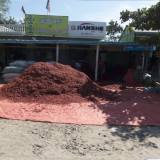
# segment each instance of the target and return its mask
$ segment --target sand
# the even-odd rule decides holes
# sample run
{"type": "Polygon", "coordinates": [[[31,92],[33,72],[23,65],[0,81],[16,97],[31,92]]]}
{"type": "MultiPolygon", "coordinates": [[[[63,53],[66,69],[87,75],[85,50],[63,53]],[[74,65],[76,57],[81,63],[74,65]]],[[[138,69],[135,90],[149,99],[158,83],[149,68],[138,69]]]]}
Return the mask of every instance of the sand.
{"type": "Polygon", "coordinates": [[[64,160],[106,160],[134,160],[155,159],[160,159],[160,127],[149,126],[147,127],[123,126],[112,126],[104,125],[102,126],[66,124],[50,123],[39,122],[25,121],[16,120],[0,119],[0,159],[3,160],[64,160]]]}

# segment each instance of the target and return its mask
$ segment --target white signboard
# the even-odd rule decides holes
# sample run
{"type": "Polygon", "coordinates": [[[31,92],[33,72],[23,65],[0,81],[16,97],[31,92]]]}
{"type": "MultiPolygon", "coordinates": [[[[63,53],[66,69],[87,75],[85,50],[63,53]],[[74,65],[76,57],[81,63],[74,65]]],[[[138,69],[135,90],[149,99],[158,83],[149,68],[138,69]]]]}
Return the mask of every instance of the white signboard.
{"type": "Polygon", "coordinates": [[[80,37],[81,39],[81,37],[85,38],[83,37],[90,38],[95,38],[102,39],[106,37],[106,23],[104,22],[97,22],[81,21],[69,21],[69,37],[80,37]]]}

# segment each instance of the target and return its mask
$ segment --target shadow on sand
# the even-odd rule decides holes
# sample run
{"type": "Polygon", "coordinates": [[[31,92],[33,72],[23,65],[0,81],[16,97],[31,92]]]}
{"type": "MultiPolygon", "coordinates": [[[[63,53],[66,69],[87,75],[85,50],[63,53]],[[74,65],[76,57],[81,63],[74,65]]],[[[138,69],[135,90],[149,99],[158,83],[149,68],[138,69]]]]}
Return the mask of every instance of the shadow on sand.
{"type": "MultiPolygon", "coordinates": [[[[115,91],[114,89],[114,94],[111,95],[114,96],[106,101],[99,102],[91,105],[89,106],[93,108],[97,108],[103,112],[106,116],[106,122],[107,128],[114,128],[113,135],[121,137],[123,141],[127,141],[129,139],[137,139],[141,142],[145,140],[148,137],[160,137],[160,104],[159,95],[154,93],[147,93],[143,91],[144,87],[140,86],[128,86],[127,85],[125,89],[120,90],[121,84],[118,89],[115,91]]],[[[144,144],[157,149],[157,145],[151,142],[144,144]]],[[[112,83],[107,85],[106,84],[102,86],[107,89],[110,88],[115,88],[113,87],[115,86],[111,87],[112,83]]]]}

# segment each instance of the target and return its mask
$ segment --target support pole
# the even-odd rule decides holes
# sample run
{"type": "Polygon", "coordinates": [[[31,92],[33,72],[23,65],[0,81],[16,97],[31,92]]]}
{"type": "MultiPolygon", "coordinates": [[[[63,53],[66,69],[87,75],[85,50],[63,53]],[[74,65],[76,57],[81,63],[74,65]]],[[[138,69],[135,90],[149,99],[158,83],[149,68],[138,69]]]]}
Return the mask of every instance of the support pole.
{"type": "Polygon", "coordinates": [[[158,58],[158,78],[160,78],[160,58],[158,58]]]}
{"type": "Polygon", "coordinates": [[[99,53],[99,44],[97,44],[96,53],[96,59],[95,72],[95,81],[99,80],[98,79],[98,67],[99,53]]]}
{"type": "Polygon", "coordinates": [[[144,65],[145,57],[145,53],[143,53],[142,62],[142,69],[144,69],[144,65]]]}
{"type": "Polygon", "coordinates": [[[144,69],[148,71],[148,67],[149,57],[149,53],[148,51],[145,57],[146,57],[144,68],[144,69]]]}
{"type": "Polygon", "coordinates": [[[56,62],[59,62],[59,44],[56,44],[56,62]]]}

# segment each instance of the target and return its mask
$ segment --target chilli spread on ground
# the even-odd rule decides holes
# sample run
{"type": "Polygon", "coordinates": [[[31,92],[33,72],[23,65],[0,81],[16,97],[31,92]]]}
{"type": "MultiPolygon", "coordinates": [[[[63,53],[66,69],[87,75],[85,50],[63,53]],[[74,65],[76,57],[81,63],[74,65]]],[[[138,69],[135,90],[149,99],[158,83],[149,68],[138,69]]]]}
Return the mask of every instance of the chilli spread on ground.
{"type": "Polygon", "coordinates": [[[115,92],[112,92],[101,87],[90,79],[87,75],[79,71],[78,71],[67,65],[63,65],[58,63],[51,64],[46,62],[40,62],[34,64],[28,68],[12,81],[10,83],[6,84],[2,87],[0,91],[1,97],[7,98],[14,101],[22,102],[26,102],[49,103],[67,103],[88,101],[110,100],[115,100],[115,92]]]}

